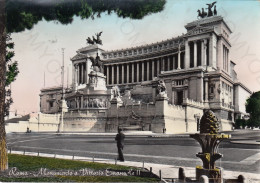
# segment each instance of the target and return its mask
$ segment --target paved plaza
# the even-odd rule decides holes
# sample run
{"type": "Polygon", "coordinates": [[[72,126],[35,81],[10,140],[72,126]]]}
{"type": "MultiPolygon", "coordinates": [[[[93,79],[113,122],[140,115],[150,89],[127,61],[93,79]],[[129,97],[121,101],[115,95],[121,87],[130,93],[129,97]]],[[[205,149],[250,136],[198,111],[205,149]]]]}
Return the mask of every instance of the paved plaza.
{"type": "MultiPolygon", "coordinates": [[[[190,138],[188,134],[178,135],[152,134],[136,134],[126,133],[126,139],[124,151],[126,162],[121,163],[123,164],[137,166],[142,166],[144,161],[145,166],[150,166],[156,168],[153,170],[165,169],[163,176],[166,177],[175,177],[176,171],[179,167],[184,167],[188,170],[193,170],[196,165],[200,165],[201,163],[200,159],[196,157],[196,153],[200,151],[200,146],[196,141],[190,138]]],[[[33,133],[28,134],[7,134],[9,152],[11,148],[13,153],[15,151],[25,152],[27,154],[30,152],[34,152],[42,154],[48,154],[52,157],[60,155],[64,155],[71,160],[74,154],[75,159],[82,157],[97,161],[106,161],[111,163],[115,163],[114,159],[117,157],[117,150],[114,138],[115,134],[112,133],[108,134],[66,134],[44,133],[39,134],[33,133]]],[[[226,172],[245,172],[252,177],[256,178],[259,172],[260,158],[260,144],[259,146],[260,135],[259,131],[255,130],[231,131],[232,138],[221,143],[219,150],[224,156],[220,161],[217,161],[217,166],[223,167],[226,172]]],[[[192,176],[194,171],[189,171],[192,176]]]]}

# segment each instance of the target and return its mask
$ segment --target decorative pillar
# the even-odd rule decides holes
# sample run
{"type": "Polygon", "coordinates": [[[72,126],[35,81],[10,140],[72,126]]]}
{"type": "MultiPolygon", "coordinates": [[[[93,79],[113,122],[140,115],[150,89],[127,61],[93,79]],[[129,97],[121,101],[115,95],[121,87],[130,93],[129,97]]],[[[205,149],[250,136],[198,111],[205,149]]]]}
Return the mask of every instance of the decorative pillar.
{"type": "Polygon", "coordinates": [[[82,62],[81,65],[81,83],[84,84],[84,66],[82,62]]]}
{"type": "Polygon", "coordinates": [[[225,54],[226,54],[225,50],[225,46],[223,44],[223,69],[226,70],[226,64],[225,60],[226,58],[225,54]]]}
{"type": "Polygon", "coordinates": [[[149,66],[150,64],[148,59],[147,64],[147,81],[151,80],[149,78],[149,66]]]}
{"type": "Polygon", "coordinates": [[[129,83],[129,63],[127,63],[127,83],[129,83]]]}
{"type": "Polygon", "coordinates": [[[208,78],[206,78],[204,79],[205,83],[205,102],[208,102],[208,78]]]}
{"type": "Polygon", "coordinates": [[[157,62],[157,78],[160,72],[160,59],[158,59],[157,62]]]}
{"type": "Polygon", "coordinates": [[[203,102],[203,80],[202,76],[198,76],[200,77],[197,77],[197,93],[196,97],[198,102],[203,102]]]}
{"type": "Polygon", "coordinates": [[[124,78],[124,64],[122,64],[122,83],[125,83],[124,78]]]}
{"type": "Polygon", "coordinates": [[[89,83],[88,78],[88,63],[86,59],[85,66],[85,83],[88,84],[89,83]]]}
{"type": "Polygon", "coordinates": [[[161,59],[162,64],[161,71],[165,71],[165,60],[163,56],[161,59]]]}
{"type": "Polygon", "coordinates": [[[112,73],[112,80],[111,84],[114,84],[114,65],[111,65],[112,73]]]}
{"type": "Polygon", "coordinates": [[[137,82],[139,82],[139,73],[140,75],[139,71],[140,73],[139,63],[138,61],[137,64],[137,82]]]}
{"type": "Polygon", "coordinates": [[[178,64],[177,69],[181,69],[181,56],[180,47],[179,45],[178,58],[178,64]]]}
{"type": "Polygon", "coordinates": [[[154,60],[150,61],[152,62],[152,76],[151,80],[153,80],[154,74],[154,60]]]}
{"type": "Polygon", "coordinates": [[[116,65],[117,71],[117,79],[116,80],[118,85],[119,83],[119,65],[116,65]]]}
{"type": "Polygon", "coordinates": [[[106,71],[107,75],[106,77],[108,77],[106,79],[107,83],[106,83],[108,86],[109,82],[109,65],[107,65],[106,67],[107,73],[106,71]]]}
{"type": "Polygon", "coordinates": [[[206,48],[205,40],[201,40],[201,66],[206,66],[206,52],[205,48],[206,48]]]}
{"type": "Polygon", "coordinates": [[[194,41],[194,67],[197,67],[197,41],[194,41]]]}
{"type": "Polygon", "coordinates": [[[224,45],[225,58],[225,70],[227,70],[227,49],[224,45]]]}
{"type": "Polygon", "coordinates": [[[170,56],[166,57],[168,58],[167,65],[168,63],[167,67],[167,71],[171,70],[170,69],[170,56]]]}
{"type": "Polygon", "coordinates": [[[209,51],[209,66],[211,66],[212,68],[213,64],[212,62],[213,60],[213,36],[210,36],[209,41],[209,49],[208,47],[209,51]]]}
{"type": "Polygon", "coordinates": [[[144,60],[142,63],[142,81],[144,81],[144,60]]]}
{"type": "Polygon", "coordinates": [[[132,69],[132,83],[134,83],[134,61],[131,65],[132,69]]]}
{"type": "Polygon", "coordinates": [[[78,63],[77,65],[77,80],[78,86],[80,83],[80,67],[78,63]]]}
{"type": "Polygon", "coordinates": [[[175,57],[176,56],[172,55],[172,63],[173,67],[172,70],[175,70],[175,66],[176,68],[175,63],[175,57]]]}
{"type": "Polygon", "coordinates": [[[75,65],[73,63],[72,70],[72,78],[73,86],[75,86],[75,65]]]}
{"type": "Polygon", "coordinates": [[[190,46],[188,41],[186,41],[185,44],[185,62],[184,66],[185,64],[185,69],[188,69],[190,66],[190,46]]]}
{"type": "Polygon", "coordinates": [[[229,49],[227,47],[227,61],[226,59],[227,65],[227,71],[229,74],[229,49]]]}

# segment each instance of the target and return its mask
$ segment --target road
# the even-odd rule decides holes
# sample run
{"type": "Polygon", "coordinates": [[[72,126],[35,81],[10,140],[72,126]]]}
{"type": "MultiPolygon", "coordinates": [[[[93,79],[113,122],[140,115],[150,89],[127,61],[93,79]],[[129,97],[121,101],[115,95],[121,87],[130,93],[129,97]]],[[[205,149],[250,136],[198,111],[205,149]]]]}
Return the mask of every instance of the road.
{"type": "MultiPolygon", "coordinates": [[[[71,135],[43,134],[30,133],[32,134],[7,134],[8,149],[30,152],[37,152],[55,154],[71,155],[80,156],[114,159],[117,157],[117,150],[114,138],[114,136],[80,135],[74,134],[71,135]]],[[[165,164],[187,167],[194,167],[197,165],[201,165],[201,161],[195,154],[201,151],[198,143],[187,136],[156,137],[142,136],[130,136],[126,135],[124,153],[125,159],[131,161],[142,161],[154,163],[165,164]]],[[[220,166],[227,170],[256,173],[260,173],[260,145],[254,144],[243,144],[235,143],[233,142],[252,141],[260,141],[260,131],[247,130],[245,131],[236,131],[231,133],[232,137],[231,139],[223,141],[219,148],[219,152],[225,156],[215,164],[220,166]]]]}

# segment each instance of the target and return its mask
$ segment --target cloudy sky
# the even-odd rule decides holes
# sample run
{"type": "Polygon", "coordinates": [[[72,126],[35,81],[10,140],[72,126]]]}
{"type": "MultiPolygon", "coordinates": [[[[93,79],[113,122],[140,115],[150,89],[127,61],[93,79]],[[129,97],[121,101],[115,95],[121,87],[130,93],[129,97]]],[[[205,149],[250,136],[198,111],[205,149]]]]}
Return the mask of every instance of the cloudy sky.
{"type": "MultiPolygon", "coordinates": [[[[167,39],[181,35],[186,32],[184,25],[197,19],[197,9],[204,7],[206,3],[211,3],[212,1],[167,0],[164,11],[159,13],[150,15],[141,20],[134,20],[119,18],[114,14],[111,15],[101,14],[101,18],[93,20],[82,20],[75,16],[73,23],[68,25],[62,25],[56,22],[52,22],[40,21],[32,30],[11,34],[15,45],[15,55],[14,60],[19,61],[19,68],[20,72],[17,79],[12,85],[12,92],[14,103],[11,110],[18,110],[18,113],[36,112],[39,111],[39,95],[40,91],[44,86],[44,72],[45,74],[45,87],[59,86],[61,82],[60,72],[61,72],[62,55],[61,48],[65,48],[65,63],[66,79],[68,69],[68,76],[69,84],[71,84],[71,59],[75,54],[78,49],[86,46],[86,38],[102,30],[103,49],[108,50],[119,49],[151,43],[167,39]]],[[[230,58],[237,64],[235,69],[238,74],[239,80],[247,86],[250,90],[255,91],[260,90],[260,22],[260,0],[229,0],[217,0],[217,6],[218,14],[223,16],[225,20],[233,32],[230,38],[232,46],[230,58]]],[[[67,78],[64,83],[67,85],[67,78]]]]}

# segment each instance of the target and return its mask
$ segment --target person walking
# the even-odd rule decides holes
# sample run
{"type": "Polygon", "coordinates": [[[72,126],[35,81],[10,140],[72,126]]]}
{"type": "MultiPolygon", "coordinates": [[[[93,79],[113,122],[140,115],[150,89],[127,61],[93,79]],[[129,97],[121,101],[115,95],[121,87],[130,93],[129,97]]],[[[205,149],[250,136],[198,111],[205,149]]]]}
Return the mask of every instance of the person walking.
{"type": "Polygon", "coordinates": [[[125,135],[123,133],[121,128],[118,128],[118,133],[115,138],[115,139],[117,142],[118,153],[118,157],[117,160],[119,160],[123,162],[124,160],[123,152],[124,144],[125,135]]]}

